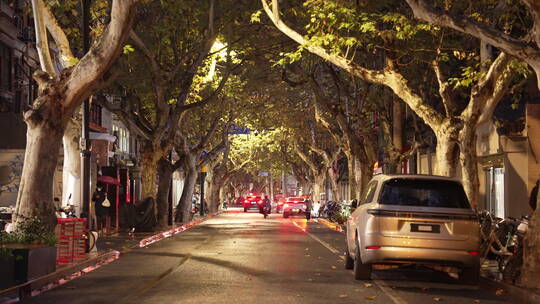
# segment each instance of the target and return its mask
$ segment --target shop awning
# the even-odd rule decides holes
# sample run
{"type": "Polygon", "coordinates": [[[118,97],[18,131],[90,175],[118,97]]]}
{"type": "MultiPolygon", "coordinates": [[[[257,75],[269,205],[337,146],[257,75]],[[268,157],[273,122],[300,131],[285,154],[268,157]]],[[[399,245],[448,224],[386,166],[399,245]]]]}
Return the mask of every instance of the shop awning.
{"type": "Polygon", "coordinates": [[[101,140],[105,140],[109,142],[115,142],[116,140],[116,136],[106,133],[90,132],[90,139],[101,140]]]}

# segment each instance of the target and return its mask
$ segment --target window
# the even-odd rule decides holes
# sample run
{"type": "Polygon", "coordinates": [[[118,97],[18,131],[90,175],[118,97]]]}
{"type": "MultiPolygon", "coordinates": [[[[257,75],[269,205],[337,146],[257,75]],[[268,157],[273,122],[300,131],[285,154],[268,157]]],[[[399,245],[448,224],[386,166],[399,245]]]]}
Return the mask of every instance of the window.
{"type": "Polygon", "coordinates": [[[2,43],[0,43],[0,91],[12,91],[12,51],[9,47],[2,43]]]}
{"type": "Polygon", "coordinates": [[[383,186],[380,201],[381,204],[405,206],[430,207],[453,208],[461,208],[466,209],[470,208],[468,200],[460,183],[452,181],[444,180],[410,179],[396,179],[387,180],[383,186]]]}
{"type": "Polygon", "coordinates": [[[377,182],[376,181],[372,181],[372,182],[368,184],[367,189],[362,195],[361,204],[367,204],[372,202],[376,191],[377,186],[377,182]]]}
{"type": "Polygon", "coordinates": [[[91,103],[90,112],[90,121],[100,126],[101,126],[102,122],[102,107],[96,103],[94,102],[91,103]]]}
{"type": "Polygon", "coordinates": [[[126,129],[113,125],[112,128],[113,133],[117,138],[116,144],[117,150],[117,152],[129,153],[129,133],[126,129]]]}

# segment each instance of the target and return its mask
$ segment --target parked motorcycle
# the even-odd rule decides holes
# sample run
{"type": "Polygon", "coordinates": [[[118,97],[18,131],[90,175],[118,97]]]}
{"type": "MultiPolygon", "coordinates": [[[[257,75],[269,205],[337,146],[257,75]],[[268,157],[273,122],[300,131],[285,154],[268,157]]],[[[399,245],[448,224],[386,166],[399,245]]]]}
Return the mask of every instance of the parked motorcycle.
{"type": "Polygon", "coordinates": [[[503,280],[514,283],[520,275],[523,263],[523,255],[524,239],[528,229],[530,218],[530,216],[523,216],[520,220],[516,220],[516,228],[515,232],[512,236],[510,241],[511,251],[513,255],[505,257],[507,258],[499,261],[499,268],[502,268],[501,272],[503,276],[503,280]]]}

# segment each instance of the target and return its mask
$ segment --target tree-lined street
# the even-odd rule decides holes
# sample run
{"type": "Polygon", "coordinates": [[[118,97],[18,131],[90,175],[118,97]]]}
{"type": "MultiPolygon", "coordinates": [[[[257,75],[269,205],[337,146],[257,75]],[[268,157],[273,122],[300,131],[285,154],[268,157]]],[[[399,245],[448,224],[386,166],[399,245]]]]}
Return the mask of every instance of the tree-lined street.
{"type": "Polygon", "coordinates": [[[540,139],[540,7],[535,0],[301,0],[0,0],[0,270],[0,300],[28,300],[34,290],[108,254],[101,244],[134,243],[143,235],[162,238],[204,220],[204,224],[143,249],[128,248],[121,259],[29,301],[34,303],[77,302],[256,302],[317,303],[370,301],[376,303],[499,303],[510,289],[509,301],[524,293],[530,302],[540,297],[540,139]],[[345,229],[348,237],[320,223],[345,229]]]}
{"type": "Polygon", "coordinates": [[[71,303],[307,303],[433,303],[437,297],[445,303],[493,303],[508,303],[506,297],[495,295],[495,291],[484,290],[480,287],[463,285],[445,274],[423,269],[382,270],[377,272],[377,281],[353,281],[351,272],[343,268],[344,235],[314,221],[307,222],[303,218],[284,219],[279,215],[273,214],[266,220],[258,213],[243,213],[238,209],[222,214],[170,239],[165,240],[146,248],[130,251],[114,262],[24,303],[57,303],[69,298],[71,303]]]}

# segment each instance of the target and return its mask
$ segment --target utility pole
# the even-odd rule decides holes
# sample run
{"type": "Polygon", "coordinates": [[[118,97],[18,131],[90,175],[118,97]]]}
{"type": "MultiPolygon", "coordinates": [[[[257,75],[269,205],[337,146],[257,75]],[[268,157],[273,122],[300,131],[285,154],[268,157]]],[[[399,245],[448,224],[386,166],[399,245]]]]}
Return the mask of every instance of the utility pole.
{"type": "MultiPolygon", "coordinates": [[[[83,213],[87,216],[88,229],[92,231],[92,221],[90,221],[90,165],[90,160],[91,154],[90,150],[89,129],[89,117],[90,119],[89,99],[86,99],[83,104],[82,131],[80,143],[81,149],[81,201],[83,208],[83,213]]],[[[90,0],[82,0],[83,18],[83,50],[85,55],[89,51],[90,47],[90,4],[90,0]]]]}
{"type": "Polygon", "coordinates": [[[273,178],[271,174],[270,175],[270,199],[273,203],[274,199],[274,193],[273,182],[273,178]]]}
{"type": "Polygon", "coordinates": [[[205,181],[205,177],[206,173],[205,172],[201,172],[200,175],[200,215],[203,216],[204,216],[205,202],[204,204],[205,189],[204,185],[205,181]]]}
{"type": "MultiPolygon", "coordinates": [[[[171,226],[174,224],[173,207],[174,204],[173,199],[173,190],[174,185],[173,180],[174,172],[176,171],[173,171],[171,176],[171,180],[169,182],[168,206],[168,225],[171,226]]],[[[169,161],[172,165],[173,161],[173,156],[172,149],[169,153],[169,161]]]]}

